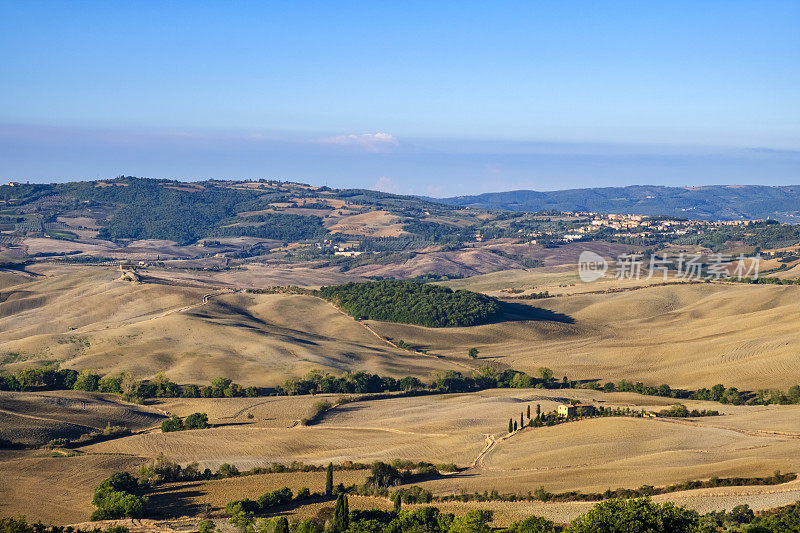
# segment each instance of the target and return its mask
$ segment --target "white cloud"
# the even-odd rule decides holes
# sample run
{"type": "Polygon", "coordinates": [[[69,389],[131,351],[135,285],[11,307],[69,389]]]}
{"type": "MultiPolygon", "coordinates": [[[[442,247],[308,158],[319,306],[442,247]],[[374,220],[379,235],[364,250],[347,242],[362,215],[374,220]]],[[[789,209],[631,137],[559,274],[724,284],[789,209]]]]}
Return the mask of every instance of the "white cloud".
{"type": "Polygon", "coordinates": [[[392,135],[388,133],[375,133],[373,134],[352,134],[323,138],[319,142],[326,144],[332,144],[346,146],[355,146],[371,152],[382,152],[391,150],[399,145],[399,141],[392,135]]]}
{"type": "Polygon", "coordinates": [[[400,186],[391,179],[385,176],[381,176],[375,183],[372,187],[373,190],[390,193],[396,194],[400,194],[400,186]]]}

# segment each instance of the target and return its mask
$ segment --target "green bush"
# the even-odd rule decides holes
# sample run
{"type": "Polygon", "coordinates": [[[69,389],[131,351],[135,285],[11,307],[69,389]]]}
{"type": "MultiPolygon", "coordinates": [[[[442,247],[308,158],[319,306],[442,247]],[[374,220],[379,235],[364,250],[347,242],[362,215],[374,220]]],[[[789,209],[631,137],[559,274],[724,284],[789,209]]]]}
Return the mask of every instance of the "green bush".
{"type": "Polygon", "coordinates": [[[161,427],[162,432],[169,432],[180,431],[184,429],[184,425],[182,420],[178,417],[174,415],[162,422],[161,427]]]}
{"type": "Polygon", "coordinates": [[[627,532],[670,533],[693,533],[697,531],[700,520],[697,512],[676,506],[670,502],[662,504],[653,503],[647,497],[633,500],[614,499],[602,502],[596,505],[586,514],[574,520],[567,529],[567,533],[613,533],[623,531],[627,532]]]}
{"type": "Polygon", "coordinates": [[[225,511],[225,515],[229,517],[236,517],[242,514],[255,513],[259,511],[260,509],[258,502],[246,498],[243,499],[231,501],[226,504],[225,511]]]}
{"type": "Polygon", "coordinates": [[[85,370],[79,373],[73,386],[74,390],[81,390],[91,392],[97,391],[100,383],[100,376],[89,371],[85,370]]]}
{"type": "Polygon", "coordinates": [[[128,517],[134,518],[143,516],[146,509],[146,500],[132,493],[140,488],[138,480],[129,473],[121,472],[114,474],[102,482],[95,490],[92,502],[97,508],[92,515],[92,520],[113,519],[128,517]]]}
{"type": "Polygon", "coordinates": [[[283,487],[283,488],[264,494],[258,498],[257,502],[261,511],[267,511],[274,507],[285,505],[292,502],[293,496],[293,492],[287,487],[283,487]]]}
{"type": "Polygon", "coordinates": [[[227,463],[222,463],[218,469],[217,474],[223,477],[234,477],[239,475],[240,473],[238,469],[235,465],[231,465],[227,463]]]}
{"type": "Polygon", "coordinates": [[[556,531],[554,524],[552,521],[536,516],[532,516],[522,521],[515,522],[504,531],[508,533],[555,533],[556,531]]]}
{"type": "Polygon", "coordinates": [[[213,521],[209,519],[203,519],[198,525],[198,533],[212,533],[215,529],[215,525],[213,521]]]}
{"type": "Polygon", "coordinates": [[[184,424],[186,429],[190,430],[193,429],[205,429],[211,427],[208,422],[208,415],[205,413],[194,413],[186,417],[184,424]]]}
{"type": "Polygon", "coordinates": [[[489,510],[482,510],[478,509],[469,511],[464,515],[453,520],[448,531],[450,533],[490,533],[492,530],[488,524],[493,518],[493,511],[489,510]]]}

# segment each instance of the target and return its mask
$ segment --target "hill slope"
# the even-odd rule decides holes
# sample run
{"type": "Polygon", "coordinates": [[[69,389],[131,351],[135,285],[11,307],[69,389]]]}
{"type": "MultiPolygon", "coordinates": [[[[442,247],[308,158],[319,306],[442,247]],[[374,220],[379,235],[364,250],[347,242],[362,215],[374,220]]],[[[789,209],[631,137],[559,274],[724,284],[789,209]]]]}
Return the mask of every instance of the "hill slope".
{"type": "Polygon", "coordinates": [[[761,219],[770,218],[787,222],[800,222],[800,186],[765,186],[748,185],[742,186],[673,187],[655,186],[638,186],[578,189],[542,192],[523,190],[446,198],[436,200],[451,205],[533,212],[546,210],[599,212],[650,215],[666,215],[709,220],[761,219]]]}
{"type": "Polygon", "coordinates": [[[138,377],[148,377],[163,371],[176,382],[203,383],[218,376],[228,377],[246,385],[277,385],[291,375],[301,375],[314,368],[340,373],[350,370],[363,370],[400,377],[408,375],[427,376],[433,371],[454,368],[449,363],[430,357],[419,356],[393,347],[324,300],[312,296],[215,291],[208,297],[210,290],[151,283],[129,283],[115,280],[119,273],[110,268],[82,267],[63,270],[53,276],[9,277],[11,285],[3,287],[0,308],[0,370],[58,362],[65,368],[92,369],[104,373],[131,372],[138,377]]]}
{"type": "MultiPolygon", "coordinates": [[[[796,327],[800,314],[797,305],[800,286],[696,284],[674,284],[609,294],[583,294],[538,300],[534,304],[561,316],[570,317],[573,321],[538,321],[516,320],[467,328],[430,329],[417,326],[373,322],[371,326],[378,332],[445,355],[464,354],[471,346],[480,349],[479,361],[492,360],[534,374],[540,366],[550,367],[558,377],[595,378],[604,381],[626,379],[655,385],[666,383],[676,387],[709,387],[717,383],[748,389],[785,388],[800,383],[800,366],[796,357],[800,348],[800,335],[796,327]]],[[[450,283],[469,289],[468,279],[450,283]]]]}

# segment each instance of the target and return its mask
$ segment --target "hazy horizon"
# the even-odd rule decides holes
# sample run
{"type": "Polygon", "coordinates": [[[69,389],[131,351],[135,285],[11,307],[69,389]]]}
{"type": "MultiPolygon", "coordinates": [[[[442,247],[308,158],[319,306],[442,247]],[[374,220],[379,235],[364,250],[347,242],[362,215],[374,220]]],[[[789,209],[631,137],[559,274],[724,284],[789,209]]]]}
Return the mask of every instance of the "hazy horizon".
{"type": "Polygon", "coordinates": [[[800,3],[783,1],[761,3],[673,2],[668,5],[610,1],[601,10],[566,4],[535,5],[526,2],[380,5],[239,4],[173,2],[125,4],[90,1],[78,8],[64,3],[6,2],[0,22],[0,60],[4,81],[0,86],[0,180],[48,181],[130,175],[184,179],[269,177],[341,187],[366,187],[408,194],[447,196],[516,189],[546,190],[648,183],[681,186],[732,183],[779,184],[800,182],[800,71],[792,67],[800,61],[800,3]]]}

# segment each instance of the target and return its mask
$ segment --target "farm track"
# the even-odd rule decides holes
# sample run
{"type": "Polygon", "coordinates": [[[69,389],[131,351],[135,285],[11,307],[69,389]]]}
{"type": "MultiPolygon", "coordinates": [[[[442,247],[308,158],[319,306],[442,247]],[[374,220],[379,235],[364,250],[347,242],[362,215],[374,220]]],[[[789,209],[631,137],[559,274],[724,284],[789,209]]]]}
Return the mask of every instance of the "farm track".
{"type": "MultiPolygon", "coordinates": [[[[121,328],[128,326],[143,324],[151,321],[160,319],[173,314],[185,312],[202,306],[206,304],[213,298],[233,291],[223,289],[219,292],[206,294],[202,296],[201,302],[164,311],[155,315],[146,314],[130,317],[126,322],[115,325],[121,328]],[[143,320],[138,320],[140,318],[143,320]]],[[[102,331],[106,331],[108,327],[88,327],[74,329],[71,333],[96,333],[102,331]]]]}

